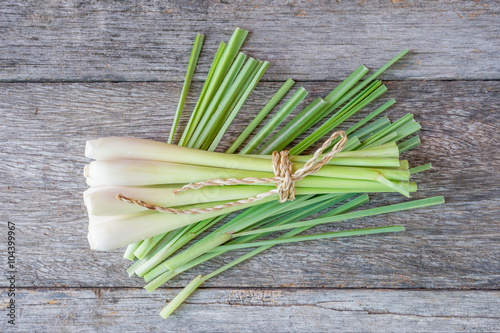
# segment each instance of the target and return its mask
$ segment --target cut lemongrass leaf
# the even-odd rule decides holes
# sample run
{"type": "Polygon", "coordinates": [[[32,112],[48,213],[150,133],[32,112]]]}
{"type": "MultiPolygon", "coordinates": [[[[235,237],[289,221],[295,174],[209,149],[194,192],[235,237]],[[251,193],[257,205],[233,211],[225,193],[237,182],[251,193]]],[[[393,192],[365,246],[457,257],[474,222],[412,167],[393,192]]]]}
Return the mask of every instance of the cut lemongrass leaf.
{"type": "Polygon", "coordinates": [[[277,133],[268,141],[258,149],[256,153],[261,154],[268,154],[275,150],[281,150],[287,146],[293,139],[302,133],[300,127],[306,120],[323,107],[326,103],[323,99],[317,98],[295,117],[289,122],[277,133]]]}
{"type": "Polygon", "coordinates": [[[221,246],[211,251],[217,251],[218,249],[225,250],[231,250],[263,246],[274,245],[298,242],[331,238],[338,238],[342,237],[366,235],[379,233],[400,232],[406,229],[400,225],[391,226],[357,229],[334,232],[314,234],[310,235],[296,236],[288,238],[267,240],[240,244],[228,245],[221,246]]]}
{"type": "Polygon", "coordinates": [[[197,63],[203,42],[204,38],[204,35],[198,33],[195,39],[193,47],[189,61],[186,75],[181,94],[176,112],[174,118],[168,140],[168,143],[172,143],[175,135],[176,129],[178,125],[180,118],[190,86],[197,63]]]}
{"type": "Polygon", "coordinates": [[[419,136],[415,136],[399,144],[398,145],[398,146],[400,153],[407,151],[416,147],[421,143],[419,136]]]}
{"type": "MultiPolygon", "coordinates": [[[[193,125],[194,120],[199,112],[199,110],[204,99],[209,86],[218,64],[226,46],[225,42],[221,42],[215,56],[208,74],[196,105],[185,128],[179,141],[178,145],[183,146],[187,146],[189,138],[191,134],[189,134],[193,125]]],[[[194,131],[194,127],[192,130],[194,131]]]]}
{"type": "Polygon", "coordinates": [[[131,261],[135,260],[136,256],[135,258],[134,252],[140,245],[143,242],[141,241],[131,244],[128,245],[126,250],[123,256],[124,258],[129,260],[131,261]]]}
{"type": "Polygon", "coordinates": [[[363,141],[361,147],[360,145],[359,149],[363,149],[368,148],[373,144],[380,140],[391,133],[395,132],[399,129],[405,126],[412,121],[413,121],[413,115],[409,113],[408,113],[390,125],[369,138],[363,141]]]}
{"type": "Polygon", "coordinates": [[[138,259],[142,259],[152,250],[154,246],[164,238],[167,234],[168,233],[162,233],[164,234],[157,235],[148,239],[144,240],[141,245],[137,248],[134,254],[138,259]]]}
{"type": "MultiPolygon", "coordinates": [[[[233,101],[235,100],[238,93],[245,83],[250,79],[253,72],[259,64],[258,60],[251,58],[249,58],[241,69],[236,72],[237,75],[233,79],[228,82],[227,86],[221,86],[217,93],[218,95],[223,87],[222,93],[216,103],[213,103],[208,108],[189,142],[188,147],[199,148],[207,137],[210,131],[228,109],[233,101]],[[215,104],[215,108],[211,108],[215,104]]],[[[229,77],[226,76],[225,81],[229,77]]],[[[213,102],[216,100],[214,96],[213,102]]]]}
{"type": "Polygon", "coordinates": [[[189,248],[177,255],[169,259],[165,262],[165,266],[172,271],[181,266],[186,262],[188,262],[194,259],[220,245],[228,241],[232,238],[232,233],[221,233],[214,235],[210,235],[197,242],[197,246],[189,248]]]}
{"type": "Polygon", "coordinates": [[[396,102],[393,98],[372,112],[367,116],[357,123],[348,129],[346,132],[348,135],[352,133],[369,121],[391,106],[396,102]]]}
{"type": "Polygon", "coordinates": [[[381,175],[380,176],[376,178],[379,182],[391,188],[395,191],[400,193],[409,198],[410,196],[409,191],[406,190],[402,187],[395,184],[381,175]]]}
{"type": "Polygon", "coordinates": [[[367,144],[363,144],[358,148],[363,149],[365,149],[384,144],[388,142],[395,141],[397,140],[395,140],[398,135],[398,133],[396,132],[390,132],[376,141],[372,142],[374,143],[367,144]]]}
{"type": "Polygon", "coordinates": [[[233,121],[241,108],[250,94],[253,90],[261,78],[265,71],[269,65],[269,62],[264,62],[260,67],[257,73],[254,77],[252,81],[243,94],[240,98],[237,104],[233,109],[233,110],[226,120],[214,139],[213,139],[212,143],[208,149],[210,151],[214,151],[220,142],[223,136],[226,132],[229,126],[233,121]]]}
{"type": "Polygon", "coordinates": [[[335,103],[361,79],[369,70],[363,65],[359,67],[331,92],[323,99],[328,103],[331,104],[335,103]]]}
{"type": "Polygon", "coordinates": [[[301,86],[294,94],[278,111],[264,126],[247,144],[240,152],[242,154],[250,153],[254,151],[260,143],[272,133],[279,125],[297,106],[308,94],[306,90],[301,86]]]}
{"type": "Polygon", "coordinates": [[[291,155],[295,155],[299,154],[333,130],[338,125],[342,122],[340,119],[347,114],[351,115],[360,110],[369,103],[383,94],[386,90],[385,86],[380,86],[380,82],[377,81],[368,87],[355,97],[354,99],[341,109],[314,132],[290,150],[291,155]]]}
{"type": "Polygon", "coordinates": [[[339,106],[344,102],[339,102],[343,95],[344,97],[348,91],[368,72],[368,69],[362,65],[357,69],[331,92],[327,95],[324,99],[327,103],[314,115],[309,119],[301,126],[300,131],[297,131],[296,137],[297,136],[313,126],[322,119],[326,116],[332,112],[339,106]]]}
{"type": "MultiPolygon", "coordinates": [[[[211,101],[200,120],[189,141],[187,146],[197,148],[195,143],[214,113],[215,113],[223,100],[227,100],[228,91],[236,78],[239,74],[247,57],[244,53],[239,53],[234,62],[231,66],[228,72],[211,101]]],[[[254,63],[251,61],[246,63],[248,64],[246,65],[254,63]]]]}
{"type": "Polygon", "coordinates": [[[246,139],[276,105],[290,89],[295,83],[292,79],[288,79],[280,88],[264,107],[259,113],[245,129],[239,136],[226,152],[226,153],[230,154],[234,153],[237,149],[246,139]]]}
{"type": "Polygon", "coordinates": [[[412,122],[405,127],[400,129],[396,132],[397,134],[397,136],[392,140],[394,141],[398,141],[420,130],[421,129],[421,125],[417,122],[412,122]]]}
{"type": "Polygon", "coordinates": [[[170,316],[170,315],[179,305],[183,303],[186,298],[191,294],[203,283],[205,279],[200,275],[199,275],[188,284],[175,298],[170,301],[168,305],[164,307],[164,308],[160,313],[161,317],[165,319],[170,316]]]}
{"type": "Polygon", "coordinates": [[[391,125],[389,118],[385,117],[381,117],[383,118],[378,119],[370,124],[358,130],[351,134],[353,136],[357,136],[360,141],[364,141],[366,140],[377,133],[391,125]]]}
{"type": "Polygon", "coordinates": [[[365,217],[394,212],[431,206],[444,203],[444,198],[441,196],[437,196],[429,198],[411,201],[403,203],[390,205],[343,214],[330,217],[320,218],[307,221],[290,224],[283,226],[259,229],[233,234],[233,237],[239,237],[259,233],[283,230],[304,227],[310,227],[322,224],[337,222],[350,219],[365,217]]]}
{"type": "Polygon", "coordinates": [[[248,31],[238,28],[234,32],[223,52],[211,79],[197,114],[192,113],[194,118],[187,131],[184,141],[182,142],[190,142],[191,137],[195,130],[204,113],[211,102],[225,76],[238,53],[248,33],[248,31]]]}
{"type": "MultiPolygon", "coordinates": [[[[141,267],[137,269],[136,274],[139,276],[144,276],[154,268],[159,265],[163,262],[169,257],[183,246],[200,234],[227,216],[226,214],[225,214],[213,219],[207,219],[200,222],[193,226],[185,227],[185,230],[181,233],[169,243],[160,249],[145,263],[141,267]]],[[[161,265],[162,268],[167,266],[161,265]]]]}
{"type": "MultiPolygon", "coordinates": [[[[176,275],[226,252],[228,250],[222,250],[220,251],[215,251],[203,255],[178,268],[173,272],[169,271],[160,275],[144,287],[150,292],[156,289],[176,275]]],[[[367,195],[362,195],[342,205],[321,216],[330,216],[348,211],[361,204],[365,203],[369,200],[367,195]]],[[[305,216],[301,211],[303,209],[295,206],[294,213],[281,217],[277,220],[272,222],[269,226],[294,222],[299,220],[305,216]]],[[[268,234],[259,234],[245,237],[241,237],[231,240],[228,244],[236,244],[254,240],[262,237],[268,234]]],[[[331,197],[326,204],[331,206],[351,198],[354,194],[345,194],[337,197],[331,197]]],[[[222,267],[222,269],[217,270],[219,273],[235,265],[240,262],[238,258],[236,261],[222,267]]],[[[314,205],[324,198],[315,198],[308,200],[307,205],[314,205]]],[[[288,233],[284,236],[290,237],[302,231],[297,229],[288,233]]],[[[311,214],[324,208],[319,206],[319,210],[315,209],[309,211],[311,214]]],[[[268,246],[262,249],[259,253],[272,246],[268,246]]],[[[329,196],[322,196],[326,198],[329,196]]]]}
{"type": "Polygon", "coordinates": [[[331,112],[347,101],[355,95],[362,89],[363,89],[368,85],[372,83],[376,78],[391,66],[407,53],[409,50],[405,49],[374,73],[360,83],[344,95],[338,101],[334,103],[326,113],[327,114],[331,112]]]}
{"type": "Polygon", "coordinates": [[[421,165],[410,169],[410,174],[413,174],[411,175],[421,172],[426,171],[432,168],[432,167],[431,163],[426,163],[428,164],[421,165]]]}

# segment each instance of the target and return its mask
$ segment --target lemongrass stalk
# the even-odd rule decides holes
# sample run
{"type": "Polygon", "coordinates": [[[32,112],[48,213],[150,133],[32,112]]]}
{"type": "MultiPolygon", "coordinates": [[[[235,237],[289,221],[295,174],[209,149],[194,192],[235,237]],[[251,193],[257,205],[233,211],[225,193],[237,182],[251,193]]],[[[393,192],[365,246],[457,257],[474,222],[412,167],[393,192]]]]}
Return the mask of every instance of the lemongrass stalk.
{"type": "Polygon", "coordinates": [[[326,113],[326,115],[344,103],[359,92],[360,90],[364,88],[370,84],[380,75],[391,66],[405,55],[410,50],[405,49],[384,65],[374,73],[364,80],[351,90],[343,95],[338,101],[334,103],[326,113]]]}
{"type": "Polygon", "coordinates": [[[290,89],[295,83],[292,79],[288,79],[280,88],[264,107],[259,113],[245,129],[233,143],[230,147],[226,152],[228,154],[233,154],[236,150],[245,140],[261,122],[267,115],[276,105],[290,89]]]}
{"type": "Polygon", "coordinates": [[[136,256],[135,258],[134,252],[140,245],[143,242],[141,241],[128,245],[126,250],[123,256],[124,258],[129,260],[131,261],[135,260],[136,256]]]}
{"type": "Polygon", "coordinates": [[[379,87],[375,86],[373,87],[368,87],[366,91],[361,92],[359,98],[355,98],[355,103],[349,104],[328,120],[309,136],[300,142],[300,143],[290,150],[291,154],[295,155],[300,153],[327,134],[353,114],[360,110],[387,91],[387,88],[383,85],[379,87]]]}
{"type": "Polygon", "coordinates": [[[371,216],[405,210],[426,207],[444,203],[444,198],[441,196],[437,196],[429,198],[411,201],[403,203],[390,205],[343,214],[332,217],[319,218],[307,221],[294,223],[281,226],[254,230],[233,234],[233,237],[239,237],[266,232],[271,232],[288,229],[312,226],[356,218],[371,216]]]}
{"type": "Polygon", "coordinates": [[[426,171],[432,168],[432,164],[430,163],[426,163],[428,164],[421,165],[410,169],[410,174],[413,174],[411,175],[421,172],[426,171]]]}
{"type": "Polygon", "coordinates": [[[368,139],[362,142],[362,146],[359,148],[361,149],[370,147],[370,145],[376,142],[382,138],[390,133],[394,132],[401,128],[413,120],[413,115],[409,113],[399,119],[386,128],[376,134],[372,136],[368,139]]]}
{"type": "Polygon", "coordinates": [[[273,130],[277,128],[282,121],[287,117],[308,94],[306,90],[301,86],[294,94],[278,111],[264,126],[240,151],[241,154],[251,153],[273,130]]]}
{"type": "Polygon", "coordinates": [[[204,253],[208,252],[214,248],[226,242],[232,238],[232,236],[229,232],[210,236],[204,238],[198,242],[196,247],[191,247],[179,254],[175,256],[168,260],[165,264],[170,271],[174,270],[176,268],[181,266],[184,262],[188,262],[198,257],[204,253]]]}
{"type": "Polygon", "coordinates": [[[289,238],[268,240],[241,244],[227,245],[220,246],[219,248],[225,250],[231,250],[262,246],[284,244],[289,243],[323,239],[328,238],[336,238],[341,237],[365,235],[381,233],[397,232],[404,231],[404,226],[396,225],[392,226],[358,229],[341,231],[300,236],[291,237],[289,238]]]}
{"type": "MultiPolygon", "coordinates": [[[[332,116],[315,131],[310,135],[300,142],[293,148],[292,147],[292,152],[294,155],[300,153],[326,133],[326,129],[333,129],[338,122],[339,118],[353,111],[361,102],[367,98],[372,94],[380,87],[381,83],[380,81],[376,81],[371,84],[365,89],[357,95],[332,116]]],[[[329,114],[333,109],[331,110],[327,110],[329,114]]]]}
{"type": "MultiPolygon", "coordinates": [[[[246,164],[253,166],[245,169],[267,171],[272,170],[267,162],[255,162],[257,158],[262,159],[262,155],[228,154],[204,151],[145,139],[126,137],[106,137],[87,141],[85,151],[86,157],[100,161],[106,161],[122,159],[133,160],[145,160],[187,164],[225,168],[229,165],[233,168],[234,161],[238,161],[238,165],[243,168],[246,164]],[[255,163],[260,163],[258,168],[253,167],[255,163]]],[[[339,152],[333,157],[354,157],[361,156],[384,157],[398,157],[394,154],[388,156],[384,155],[364,155],[364,152],[339,152]]],[[[385,148],[390,146],[384,146],[382,147],[374,147],[371,149],[385,148]]]]}
{"type": "Polygon", "coordinates": [[[153,247],[143,258],[138,260],[126,270],[130,278],[132,276],[136,273],[137,269],[138,271],[142,267],[161,251],[170,244],[176,239],[186,232],[186,228],[180,228],[170,232],[153,247]]]}
{"type": "Polygon", "coordinates": [[[181,304],[182,304],[187,297],[193,292],[203,283],[204,279],[200,274],[194,279],[165,307],[160,313],[161,317],[165,319],[181,304]]]}
{"type": "MultiPolygon", "coordinates": [[[[282,225],[282,224],[294,222],[320,211],[328,207],[343,201],[353,196],[352,194],[346,194],[334,197],[323,196],[312,199],[308,201],[308,210],[304,211],[300,208],[295,208],[290,214],[283,216],[271,222],[268,226],[282,225]],[[323,204],[318,206],[316,202],[326,201],[323,204]]],[[[173,277],[191,268],[229,251],[221,250],[205,254],[191,261],[172,271],[165,272],[155,277],[154,280],[150,279],[146,279],[147,282],[151,281],[144,288],[150,292],[152,292],[173,277]]],[[[356,206],[368,201],[368,195],[364,195],[362,196],[348,202],[348,203],[334,209],[331,214],[343,212],[352,209],[356,206]]],[[[236,244],[255,240],[267,235],[267,233],[254,235],[234,239],[226,244],[236,244]]]]}
{"type": "MultiPolygon", "coordinates": [[[[89,243],[91,248],[96,250],[105,251],[114,249],[166,232],[207,219],[219,216],[222,212],[216,211],[211,213],[201,214],[176,215],[148,212],[139,218],[133,217],[118,219],[114,219],[101,223],[93,225],[89,230],[88,237],[89,243]]],[[[223,213],[229,213],[249,207],[272,201],[276,201],[278,195],[274,195],[256,202],[228,208],[224,209],[223,213]]],[[[208,206],[213,206],[212,202],[205,205],[208,206]]],[[[203,205],[196,205],[201,208],[203,205]]]]}
{"type": "MultiPolygon", "coordinates": [[[[144,288],[150,292],[159,287],[173,277],[193,267],[224,253],[228,252],[228,250],[215,251],[221,247],[219,247],[210,252],[186,264],[172,272],[169,271],[169,274],[163,274],[154,280],[147,284],[144,288]]],[[[358,206],[368,202],[368,195],[362,195],[320,216],[322,217],[337,215],[353,209],[358,206]]],[[[266,246],[262,246],[222,267],[217,270],[213,273],[212,277],[261,252],[273,246],[274,245],[268,245],[266,246]]],[[[237,244],[254,240],[269,234],[270,233],[262,233],[233,239],[226,244],[237,244]]],[[[307,227],[305,228],[298,228],[288,232],[278,238],[285,238],[293,236],[308,229],[307,227]]],[[[293,218],[289,218],[278,222],[277,225],[294,222],[297,221],[297,217],[303,218],[299,216],[293,216],[293,218]]],[[[351,195],[343,195],[338,198],[336,203],[341,202],[353,196],[351,195]]]]}
{"type": "Polygon", "coordinates": [[[358,130],[353,133],[352,134],[352,135],[357,136],[360,141],[363,141],[391,125],[389,118],[385,116],[358,130]]]}
{"type": "Polygon", "coordinates": [[[187,146],[200,149],[201,143],[200,144],[201,137],[206,137],[206,130],[212,126],[214,117],[220,117],[222,110],[226,110],[234,98],[238,88],[247,80],[259,62],[259,61],[250,57],[243,66],[246,56],[240,53],[241,57],[239,55],[228,74],[219,88],[216,95],[207,109],[195,130],[187,146]]]}
{"type": "MultiPolygon", "coordinates": [[[[144,160],[126,160],[94,161],[84,167],[84,176],[104,181],[111,185],[124,186],[134,186],[164,184],[175,184],[195,182],[216,178],[274,177],[271,163],[262,158],[246,158],[241,160],[249,162],[245,165],[238,159],[234,158],[229,165],[231,168],[210,167],[206,166],[144,160]]],[[[311,177],[324,177],[374,180],[372,176],[367,178],[369,172],[376,169],[362,168],[331,165],[325,165],[311,177]],[[363,173],[356,176],[352,171],[363,173]]],[[[400,179],[398,175],[383,174],[395,180],[408,180],[407,176],[400,179]]],[[[296,162],[293,167],[294,171],[304,166],[305,162],[296,162]]],[[[203,162],[208,165],[208,160],[203,162]]]]}
{"type": "Polygon", "coordinates": [[[289,122],[277,133],[263,145],[257,150],[257,153],[264,154],[268,154],[275,150],[281,150],[287,146],[295,138],[302,133],[299,133],[300,129],[296,127],[304,122],[325,105],[328,103],[321,98],[317,98],[311,103],[302,111],[289,122]]]}
{"type": "Polygon", "coordinates": [[[157,235],[147,239],[143,241],[139,247],[138,247],[134,253],[134,254],[138,259],[142,259],[153,249],[155,245],[163,239],[169,233],[162,233],[164,234],[157,235]]]}
{"type": "Polygon", "coordinates": [[[150,276],[158,275],[168,270],[165,265],[160,265],[164,261],[183,246],[203,232],[227,216],[226,214],[212,219],[206,219],[192,226],[188,226],[182,229],[182,231],[173,239],[159,250],[139,267],[136,269],[135,273],[141,277],[148,273],[156,267],[160,266],[158,271],[152,272],[150,276]]]}
{"type": "Polygon", "coordinates": [[[415,122],[412,122],[403,128],[399,129],[396,133],[397,133],[397,136],[392,140],[395,141],[399,141],[404,138],[420,130],[421,129],[421,125],[417,122],[413,121],[415,122]]]}
{"type": "Polygon", "coordinates": [[[180,118],[190,86],[200,53],[204,38],[204,35],[198,33],[195,39],[193,47],[189,61],[186,75],[181,94],[173,122],[172,121],[171,129],[168,140],[168,143],[172,143],[175,135],[176,129],[178,125],[180,118]]]}
{"type": "Polygon", "coordinates": [[[269,64],[268,62],[263,62],[259,69],[259,70],[252,80],[249,85],[240,98],[237,104],[222,126],[219,130],[208,149],[210,151],[214,151],[221,140],[223,136],[226,132],[229,126],[232,122],[250,94],[254,89],[257,84],[260,80],[267,68],[268,68],[269,64]]]}
{"type": "Polygon", "coordinates": [[[361,65],[348,77],[331,92],[327,95],[324,99],[327,103],[314,115],[303,124],[294,134],[297,136],[301,134],[314,125],[323,118],[332,112],[338,107],[344,103],[349,97],[345,97],[351,94],[347,92],[369,71],[365,66],[361,65]]]}
{"type": "Polygon", "coordinates": [[[228,121],[232,121],[231,116],[239,111],[244,102],[240,99],[245,96],[245,100],[254,88],[252,86],[255,80],[260,80],[261,74],[263,74],[267,66],[263,69],[264,62],[257,61],[257,64],[245,79],[237,86],[231,86],[235,89],[232,92],[230,101],[224,109],[222,110],[211,119],[212,125],[204,129],[205,131],[204,137],[197,138],[200,145],[195,147],[205,150],[214,151],[218,144],[215,145],[213,149],[208,148],[214,143],[215,138],[223,125],[228,121]]]}
{"type": "MultiPolygon", "coordinates": [[[[388,142],[388,143],[375,147],[369,149],[359,150],[351,150],[347,149],[347,143],[343,150],[335,155],[328,163],[332,165],[339,164],[335,161],[338,159],[349,158],[399,158],[399,152],[398,145],[394,142],[388,142]]],[[[296,155],[291,157],[291,162],[306,162],[311,159],[313,155],[296,155]]],[[[255,158],[258,158],[270,160],[272,159],[272,155],[244,155],[247,156],[251,156],[255,158]]],[[[348,141],[357,138],[352,136],[348,141]]],[[[321,154],[319,158],[323,158],[325,154],[321,154]]],[[[358,142],[360,140],[354,140],[358,142]]]]}
{"type": "Polygon", "coordinates": [[[365,117],[347,130],[346,133],[348,135],[352,133],[372,119],[387,109],[391,106],[396,102],[394,99],[391,99],[365,117]]]}
{"type": "Polygon", "coordinates": [[[416,147],[421,143],[420,138],[417,136],[415,136],[397,145],[400,151],[400,153],[407,151],[416,147]]]}
{"type": "Polygon", "coordinates": [[[196,114],[192,113],[193,120],[189,127],[181,139],[182,145],[183,145],[190,140],[193,133],[202,117],[217,91],[222,81],[234,60],[248,33],[248,31],[237,28],[234,32],[223,52],[211,79],[203,99],[197,113],[196,114]]]}
{"type": "Polygon", "coordinates": [[[198,100],[187,124],[183,132],[178,144],[181,146],[186,146],[188,142],[187,143],[188,138],[187,137],[189,132],[193,126],[194,119],[196,118],[196,114],[198,114],[203,101],[218,64],[226,46],[225,42],[221,42],[215,56],[204,84],[198,100]]]}

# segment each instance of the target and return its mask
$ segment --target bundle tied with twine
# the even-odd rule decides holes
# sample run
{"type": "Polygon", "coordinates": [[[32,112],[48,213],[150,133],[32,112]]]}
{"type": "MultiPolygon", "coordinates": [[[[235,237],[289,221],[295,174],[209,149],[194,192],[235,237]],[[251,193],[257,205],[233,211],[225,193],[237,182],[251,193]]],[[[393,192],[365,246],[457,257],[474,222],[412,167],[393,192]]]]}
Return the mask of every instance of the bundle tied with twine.
{"type": "Polygon", "coordinates": [[[129,198],[119,193],[116,198],[124,202],[135,204],[150,210],[155,210],[164,213],[178,214],[179,215],[208,213],[239,205],[255,202],[275,194],[279,194],[279,201],[283,203],[289,200],[292,201],[295,199],[295,182],[302,180],[307,176],[315,173],[321,169],[332,157],[343,149],[347,141],[347,136],[345,132],[341,130],[333,133],[314,154],[312,158],[301,168],[293,173],[289,150],[284,150],[280,152],[274,151],[272,154],[272,165],[275,176],[271,178],[261,178],[249,177],[241,179],[234,178],[224,179],[215,179],[189,184],[173,191],[173,195],[192,189],[198,189],[209,186],[240,185],[247,185],[269,183],[275,183],[276,189],[261,193],[255,196],[207,208],[194,208],[185,210],[166,207],[156,205],[140,200],[129,198]],[[332,143],[339,135],[342,139],[335,144],[330,152],[324,155],[322,159],[318,161],[320,156],[332,143]]]}

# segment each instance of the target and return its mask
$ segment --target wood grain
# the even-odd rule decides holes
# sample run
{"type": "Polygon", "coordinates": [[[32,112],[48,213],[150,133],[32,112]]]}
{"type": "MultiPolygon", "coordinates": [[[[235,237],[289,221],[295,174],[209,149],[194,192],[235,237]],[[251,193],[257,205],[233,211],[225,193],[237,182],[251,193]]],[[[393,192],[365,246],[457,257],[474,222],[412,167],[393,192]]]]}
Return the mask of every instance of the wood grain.
{"type": "MultiPolygon", "coordinates": [[[[341,225],[317,227],[316,232],[342,228],[404,224],[408,230],[403,234],[320,241],[277,247],[206,283],[211,287],[275,287],[286,286],[309,287],[384,288],[469,288],[498,289],[500,280],[500,271],[497,264],[500,258],[498,211],[500,207],[497,194],[499,162],[496,145],[500,138],[498,132],[500,83],[492,81],[478,82],[472,85],[466,81],[434,82],[394,82],[389,83],[389,92],[367,112],[391,97],[398,101],[389,113],[392,120],[411,111],[422,124],[422,145],[408,156],[413,166],[432,161],[435,170],[415,177],[420,187],[414,198],[444,195],[448,204],[439,207],[352,221],[341,225]]],[[[121,250],[104,253],[89,250],[86,238],[87,223],[81,193],[86,188],[82,174],[83,165],[88,161],[82,156],[85,140],[108,135],[128,135],[165,141],[181,84],[177,83],[98,83],[42,84],[0,84],[0,132],[3,138],[0,142],[0,185],[1,221],[12,221],[18,225],[19,242],[18,265],[19,272],[18,287],[143,287],[143,282],[139,278],[129,279],[124,272],[128,262],[121,258],[121,250]]],[[[225,138],[222,146],[227,147],[255,113],[265,103],[270,91],[277,88],[280,84],[269,82],[259,85],[225,138]]],[[[170,282],[171,287],[183,286],[197,273],[208,273],[233,257],[223,256],[170,282]]],[[[318,95],[322,96],[337,84],[332,82],[308,82],[303,85],[310,92],[309,101],[318,95]]],[[[375,194],[369,207],[405,201],[397,194],[375,194]]],[[[199,91],[200,85],[196,83],[187,103],[186,111],[193,107],[195,91],[199,91]]]]}
{"type": "MultiPolygon", "coordinates": [[[[135,332],[139,331],[186,332],[279,332],[328,331],[375,332],[451,332],[455,331],[478,332],[495,332],[500,328],[499,309],[499,292],[475,291],[432,291],[360,290],[242,289],[200,289],[166,321],[157,314],[165,304],[165,298],[170,299],[178,293],[179,289],[167,289],[151,295],[142,290],[131,289],[24,289],[18,292],[18,300],[23,309],[18,319],[17,328],[20,333],[31,327],[36,327],[37,331],[51,331],[56,327],[59,332],[135,332]]],[[[0,321],[0,330],[13,331],[5,321],[0,321]]]]}
{"type": "Polygon", "coordinates": [[[196,32],[206,33],[207,37],[195,80],[203,80],[220,40],[227,41],[236,25],[252,31],[243,49],[248,55],[269,61],[271,65],[263,79],[269,81],[282,81],[290,77],[299,80],[340,80],[361,64],[375,69],[406,47],[413,52],[383,76],[387,79],[445,79],[488,80],[500,78],[499,40],[500,32],[498,1],[466,1],[454,0],[427,2],[413,1],[261,1],[240,1],[236,3],[221,1],[188,2],[182,1],[83,1],[77,0],[48,2],[35,0],[22,1],[6,0],[0,7],[0,81],[182,81],[196,32]]]}

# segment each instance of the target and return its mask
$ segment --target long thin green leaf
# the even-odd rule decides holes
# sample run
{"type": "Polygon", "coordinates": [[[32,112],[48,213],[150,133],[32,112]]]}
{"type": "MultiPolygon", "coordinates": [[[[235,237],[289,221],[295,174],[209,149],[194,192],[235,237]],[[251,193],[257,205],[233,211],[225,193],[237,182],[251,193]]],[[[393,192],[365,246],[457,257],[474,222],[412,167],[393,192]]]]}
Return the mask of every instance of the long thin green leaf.
{"type": "Polygon", "coordinates": [[[326,218],[321,218],[277,227],[260,229],[237,233],[232,236],[239,237],[259,233],[275,231],[310,226],[315,226],[321,224],[336,222],[349,219],[371,216],[388,213],[405,210],[425,207],[444,203],[444,198],[441,196],[438,196],[429,198],[411,201],[403,203],[374,208],[335,216],[326,218]]]}
{"type": "Polygon", "coordinates": [[[261,122],[283,97],[290,89],[295,83],[292,79],[288,79],[280,88],[264,107],[233,143],[230,147],[226,152],[230,154],[235,152],[236,150],[245,140],[261,122]]]}
{"type": "Polygon", "coordinates": [[[185,102],[191,83],[201,50],[204,38],[204,35],[198,33],[195,39],[193,47],[189,61],[186,75],[178,105],[174,118],[168,140],[168,143],[172,144],[175,134],[185,102]]]}

